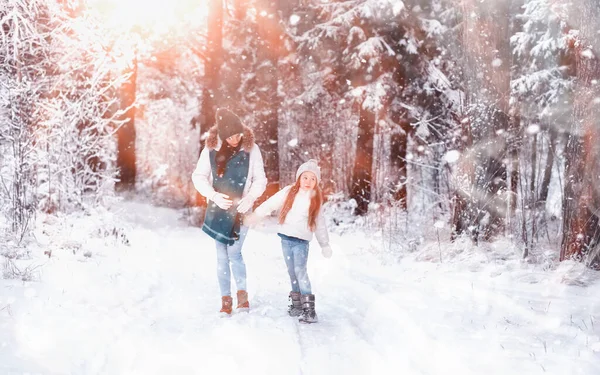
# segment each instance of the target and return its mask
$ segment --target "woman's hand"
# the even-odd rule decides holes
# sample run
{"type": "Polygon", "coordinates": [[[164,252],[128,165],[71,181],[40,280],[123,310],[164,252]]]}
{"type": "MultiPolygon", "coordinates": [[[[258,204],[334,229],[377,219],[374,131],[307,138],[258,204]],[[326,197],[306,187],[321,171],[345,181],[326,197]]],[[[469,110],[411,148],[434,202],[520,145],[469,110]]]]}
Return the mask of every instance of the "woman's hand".
{"type": "Polygon", "coordinates": [[[228,210],[232,205],[233,204],[232,200],[230,200],[228,195],[216,192],[211,199],[218,207],[224,210],[228,210]]]}
{"type": "Polygon", "coordinates": [[[254,201],[248,195],[240,200],[237,207],[237,211],[242,214],[245,214],[251,208],[252,208],[254,201]]]}

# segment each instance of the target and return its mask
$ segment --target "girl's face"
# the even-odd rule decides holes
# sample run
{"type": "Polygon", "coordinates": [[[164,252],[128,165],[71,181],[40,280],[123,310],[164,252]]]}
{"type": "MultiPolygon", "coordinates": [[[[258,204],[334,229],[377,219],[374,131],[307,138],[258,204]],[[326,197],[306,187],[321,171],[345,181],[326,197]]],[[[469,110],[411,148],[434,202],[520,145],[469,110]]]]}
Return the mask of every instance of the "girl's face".
{"type": "Polygon", "coordinates": [[[301,174],[300,179],[300,185],[301,189],[306,190],[310,190],[314,189],[317,183],[317,179],[316,175],[312,172],[305,172],[301,174]]]}
{"type": "Polygon", "coordinates": [[[226,141],[231,147],[237,147],[241,140],[242,136],[241,132],[240,134],[236,134],[232,136],[227,138],[226,141]]]}

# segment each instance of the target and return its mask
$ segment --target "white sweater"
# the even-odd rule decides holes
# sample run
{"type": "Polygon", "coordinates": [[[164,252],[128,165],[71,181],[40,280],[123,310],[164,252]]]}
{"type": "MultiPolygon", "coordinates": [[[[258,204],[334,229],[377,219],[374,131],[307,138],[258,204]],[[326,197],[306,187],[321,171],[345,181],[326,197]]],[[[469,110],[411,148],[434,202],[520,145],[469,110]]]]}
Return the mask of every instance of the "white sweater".
{"type": "MultiPolygon", "coordinates": [[[[253,201],[259,198],[263,193],[267,184],[262,156],[258,146],[254,144],[250,153],[249,168],[247,179],[243,192],[243,197],[250,196],[253,201]]],[[[209,155],[210,151],[206,146],[202,151],[195,170],[192,175],[192,180],[198,192],[209,200],[214,196],[215,192],[213,185],[213,179],[209,155]]]]}
{"type": "MultiPolygon", "coordinates": [[[[310,203],[310,196],[311,192],[304,191],[300,189],[295,198],[292,206],[287,215],[284,223],[278,225],[278,232],[287,236],[294,237],[308,241],[312,241],[313,233],[310,229],[308,223],[308,218],[310,203]]],[[[260,217],[264,217],[270,214],[274,211],[278,211],[282,208],[291,186],[287,186],[271,197],[263,203],[255,210],[255,214],[260,217]]],[[[320,211],[316,220],[316,227],[314,233],[321,248],[325,247],[329,245],[329,238],[325,220],[320,211]]]]}

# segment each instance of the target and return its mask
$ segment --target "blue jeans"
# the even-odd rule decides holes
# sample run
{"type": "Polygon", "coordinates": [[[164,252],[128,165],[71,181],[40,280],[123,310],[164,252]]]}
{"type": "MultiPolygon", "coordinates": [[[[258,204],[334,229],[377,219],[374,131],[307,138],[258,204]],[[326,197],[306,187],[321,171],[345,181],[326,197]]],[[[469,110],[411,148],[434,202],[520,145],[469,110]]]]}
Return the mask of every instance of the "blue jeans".
{"type": "Polygon", "coordinates": [[[307,262],[309,250],[309,242],[304,240],[299,239],[292,237],[284,236],[280,234],[282,246],[283,254],[286,264],[293,292],[299,292],[302,294],[312,294],[310,282],[307,271],[307,262]]]}
{"type": "Polygon", "coordinates": [[[236,284],[238,290],[246,290],[246,267],[241,253],[243,244],[248,230],[248,226],[241,226],[240,231],[239,238],[234,244],[229,246],[217,241],[216,240],[217,260],[217,273],[220,290],[222,296],[231,296],[231,272],[233,274],[236,284]]]}

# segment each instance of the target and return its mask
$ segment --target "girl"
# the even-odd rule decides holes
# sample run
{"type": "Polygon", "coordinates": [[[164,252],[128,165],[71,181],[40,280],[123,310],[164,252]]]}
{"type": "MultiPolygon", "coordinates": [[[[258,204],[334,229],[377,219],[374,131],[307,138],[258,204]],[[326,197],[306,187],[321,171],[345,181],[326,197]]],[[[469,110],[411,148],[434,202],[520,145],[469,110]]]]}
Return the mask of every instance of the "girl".
{"type": "Polygon", "coordinates": [[[249,222],[255,222],[275,211],[279,211],[279,217],[278,234],[281,238],[282,249],[290,279],[292,291],[289,296],[292,302],[288,310],[289,316],[300,316],[299,321],[303,323],[317,323],[318,319],[315,309],[315,297],[312,293],[311,286],[307,271],[307,261],[309,249],[309,243],[312,239],[314,233],[321,247],[323,256],[329,258],[332,254],[326,225],[321,210],[323,199],[319,184],[321,176],[319,167],[316,161],[312,159],[300,166],[297,171],[295,184],[285,187],[266,201],[255,210],[255,214],[249,218],[249,222]]]}
{"type": "Polygon", "coordinates": [[[216,126],[210,129],[206,141],[206,146],[202,151],[196,168],[192,176],[193,183],[200,194],[207,198],[208,202],[202,230],[215,240],[217,252],[217,275],[222,298],[221,313],[232,314],[231,276],[233,272],[237,287],[237,309],[249,309],[248,296],[246,286],[246,268],[241,251],[248,228],[241,224],[241,216],[251,209],[255,201],[263,194],[267,183],[262,156],[259,147],[255,144],[253,131],[242,124],[239,118],[232,112],[226,109],[218,109],[216,115],[216,126]]]}

